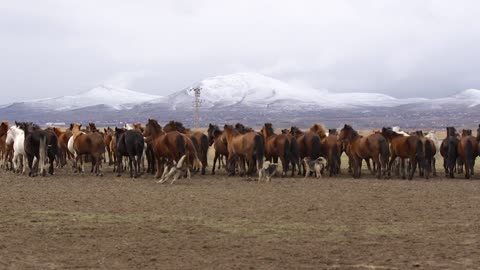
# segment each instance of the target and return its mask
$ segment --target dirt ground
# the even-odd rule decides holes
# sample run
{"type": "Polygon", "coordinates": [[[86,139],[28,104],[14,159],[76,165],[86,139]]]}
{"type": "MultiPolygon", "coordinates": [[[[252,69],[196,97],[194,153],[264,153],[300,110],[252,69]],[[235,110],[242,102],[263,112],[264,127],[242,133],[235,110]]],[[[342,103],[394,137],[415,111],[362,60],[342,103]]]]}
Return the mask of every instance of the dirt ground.
{"type": "Polygon", "coordinates": [[[190,180],[182,179],[173,185],[156,183],[150,175],[133,181],[126,176],[117,179],[108,168],[105,177],[81,176],[60,171],[54,176],[34,179],[0,171],[0,269],[257,269],[441,269],[477,268],[480,260],[480,180],[447,180],[438,178],[428,181],[417,178],[413,181],[397,180],[350,179],[346,174],[338,178],[309,179],[295,178],[275,178],[271,184],[261,183],[238,177],[228,178],[222,174],[215,176],[196,176],[190,180]]]}

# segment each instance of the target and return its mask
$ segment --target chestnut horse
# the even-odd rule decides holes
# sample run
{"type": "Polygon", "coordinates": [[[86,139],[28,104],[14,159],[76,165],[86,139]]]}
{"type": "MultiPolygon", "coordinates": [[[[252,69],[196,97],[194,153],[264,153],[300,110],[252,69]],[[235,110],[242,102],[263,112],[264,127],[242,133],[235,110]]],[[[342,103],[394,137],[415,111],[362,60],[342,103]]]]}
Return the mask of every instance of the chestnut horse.
{"type": "Polygon", "coordinates": [[[447,136],[442,142],[440,148],[440,152],[442,156],[444,161],[444,165],[445,173],[446,177],[454,178],[454,173],[458,156],[457,151],[459,140],[456,133],[456,129],[453,127],[447,127],[447,136]]]}
{"type": "Polygon", "coordinates": [[[329,175],[332,176],[338,175],[340,173],[341,159],[340,161],[342,143],[341,142],[338,138],[337,131],[336,129],[329,129],[329,133],[325,140],[323,144],[325,147],[327,159],[328,164],[327,165],[329,171],[329,175]]]}
{"type": "MultiPolygon", "coordinates": [[[[75,159],[75,163],[78,164],[78,160],[80,160],[82,168],[82,172],[84,172],[83,156],[90,155],[92,159],[92,171],[95,172],[96,176],[103,176],[100,170],[102,159],[104,155],[105,151],[105,145],[102,134],[98,132],[87,133],[81,132],[81,124],[75,123],[71,125],[72,127],[72,136],[74,153],[75,159]]],[[[74,166],[77,168],[79,166],[74,166]]]]}
{"type": "Polygon", "coordinates": [[[401,162],[402,174],[402,178],[405,179],[405,159],[409,159],[409,164],[408,168],[409,172],[408,179],[412,180],[418,163],[421,168],[425,168],[425,159],[424,148],[422,140],[416,135],[412,136],[405,136],[392,130],[391,128],[382,127],[382,135],[390,142],[391,146],[391,158],[389,163],[388,170],[390,171],[393,164],[396,158],[400,156],[401,162]]]}
{"type": "Polygon", "coordinates": [[[463,130],[462,135],[458,143],[457,147],[457,151],[458,159],[461,160],[464,166],[465,179],[469,179],[474,173],[475,160],[478,155],[478,143],[477,138],[473,137],[471,130],[463,130]]]}
{"type": "Polygon", "coordinates": [[[206,168],[208,165],[208,149],[209,147],[208,138],[205,134],[201,132],[195,131],[185,128],[181,122],[171,121],[163,127],[163,132],[177,131],[188,136],[195,146],[201,162],[202,166],[201,170],[201,174],[204,175],[206,168]]]}
{"type": "Polygon", "coordinates": [[[214,147],[215,153],[213,163],[212,171],[212,175],[216,174],[215,173],[215,168],[217,160],[219,161],[219,165],[218,168],[220,169],[221,165],[223,162],[223,157],[227,157],[225,158],[228,159],[228,149],[226,140],[223,135],[223,133],[217,125],[209,124],[208,131],[208,137],[209,145],[214,147]]]}
{"type": "Polygon", "coordinates": [[[371,158],[376,167],[376,174],[377,178],[386,177],[387,172],[389,172],[387,168],[388,160],[390,153],[387,140],[382,135],[377,133],[371,134],[365,137],[358,135],[360,134],[349,125],[345,124],[341,130],[337,140],[344,141],[347,145],[347,154],[351,157],[353,165],[353,174],[354,178],[359,178],[361,175],[362,160],[365,159],[367,160],[371,158]]]}
{"type": "Polygon", "coordinates": [[[178,162],[182,156],[187,153],[185,138],[180,132],[176,131],[172,131],[167,133],[163,131],[161,127],[156,120],[152,119],[148,119],[144,132],[144,136],[147,144],[151,144],[153,154],[154,154],[156,162],[156,172],[155,176],[157,179],[163,176],[165,165],[173,164],[173,161],[178,162]]]}
{"type": "Polygon", "coordinates": [[[265,157],[266,161],[272,162],[277,163],[279,158],[282,163],[282,177],[287,175],[289,164],[293,161],[292,175],[293,177],[296,164],[294,161],[293,156],[291,152],[291,139],[285,134],[275,134],[271,123],[265,123],[260,132],[263,135],[264,141],[265,157]]]}
{"type": "Polygon", "coordinates": [[[56,135],[58,139],[58,151],[59,163],[60,167],[64,167],[67,163],[67,159],[69,160],[73,160],[73,156],[68,149],[68,142],[72,135],[71,129],[67,129],[63,132],[60,128],[54,127],[52,130],[56,135]]]}
{"type": "Polygon", "coordinates": [[[2,167],[6,168],[9,154],[7,148],[6,140],[7,136],[7,133],[9,129],[9,124],[7,121],[3,121],[0,125],[0,157],[1,167],[2,167]]]}
{"type": "Polygon", "coordinates": [[[108,163],[109,165],[113,165],[114,160],[113,159],[112,154],[111,142],[113,138],[115,133],[113,129],[109,127],[108,126],[105,130],[104,135],[104,142],[106,147],[106,151],[108,156],[108,163]]]}
{"type": "Polygon", "coordinates": [[[235,171],[234,163],[238,158],[242,176],[246,172],[245,167],[245,162],[247,162],[249,169],[247,174],[252,175],[255,173],[255,164],[257,172],[263,167],[264,147],[262,136],[254,132],[249,132],[242,134],[231,125],[224,125],[224,131],[227,142],[228,150],[228,158],[227,167],[229,167],[229,175],[233,175],[235,171]]]}

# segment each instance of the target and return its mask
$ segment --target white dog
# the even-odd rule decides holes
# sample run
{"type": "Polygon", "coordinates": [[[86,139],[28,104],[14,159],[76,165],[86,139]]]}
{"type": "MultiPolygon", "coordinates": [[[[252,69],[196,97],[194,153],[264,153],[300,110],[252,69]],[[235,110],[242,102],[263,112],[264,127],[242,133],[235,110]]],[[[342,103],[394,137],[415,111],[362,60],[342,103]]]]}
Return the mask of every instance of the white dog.
{"type": "Polygon", "coordinates": [[[187,178],[190,179],[191,175],[189,167],[185,161],[186,155],[183,155],[177,164],[174,160],[173,165],[169,170],[168,166],[167,168],[165,168],[162,178],[156,183],[163,183],[173,176],[173,178],[171,183],[172,185],[175,181],[186,173],[187,174],[187,178]]]}
{"type": "Polygon", "coordinates": [[[303,159],[305,170],[306,170],[305,175],[305,179],[309,176],[312,171],[315,172],[317,178],[322,178],[322,172],[326,166],[326,159],[322,157],[320,157],[315,160],[310,160],[310,158],[306,157],[303,159]]]}
{"type": "Polygon", "coordinates": [[[272,163],[268,161],[266,161],[263,163],[263,167],[259,170],[259,176],[258,181],[260,181],[263,179],[267,180],[266,181],[266,182],[270,182],[272,177],[276,174],[278,165],[278,163],[272,163]]]}

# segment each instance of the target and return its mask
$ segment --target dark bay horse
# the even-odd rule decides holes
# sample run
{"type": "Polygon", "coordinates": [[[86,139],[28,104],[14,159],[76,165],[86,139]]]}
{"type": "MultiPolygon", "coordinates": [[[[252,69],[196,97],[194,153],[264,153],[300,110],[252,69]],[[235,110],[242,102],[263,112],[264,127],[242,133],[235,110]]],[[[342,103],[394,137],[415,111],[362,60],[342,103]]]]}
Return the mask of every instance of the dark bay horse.
{"type": "MultiPolygon", "coordinates": [[[[299,151],[300,159],[307,157],[311,160],[316,160],[321,154],[321,139],[319,135],[315,132],[311,131],[303,132],[298,127],[292,126],[290,130],[290,134],[295,138],[298,146],[299,151]]],[[[304,169],[303,173],[306,171],[304,169]]]]}
{"type": "Polygon", "coordinates": [[[354,178],[359,178],[361,175],[362,159],[372,159],[376,167],[376,174],[377,178],[386,177],[387,172],[389,172],[387,166],[390,153],[387,140],[382,135],[377,133],[371,134],[365,137],[358,135],[360,134],[349,125],[345,124],[341,130],[337,140],[344,141],[347,145],[347,154],[351,157],[353,165],[353,174],[354,178]]]}
{"type": "Polygon", "coordinates": [[[436,176],[436,168],[435,161],[436,163],[435,157],[437,149],[436,148],[435,143],[432,139],[425,137],[423,131],[416,131],[415,134],[422,142],[423,143],[423,147],[425,158],[425,166],[423,169],[420,165],[419,168],[420,176],[424,176],[427,179],[429,179],[431,173],[433,173],[433,176],[436,176]]]}
{"type": "Polygon", "coordinates": [[[402,178],[405,179],[405,160],[409,158],[409,164],[408,168],[409,172],[408,178],[409,180],[413,179],[413,178],[417,165],[423,168],[425,167],[425,156],[423,143],[418,136],[405,136],[396,132],[391,128],[382,127],[382,134],[390,143],[392,151],[388,169],[390,171],[393,164],[396,158],[400,156],[401,162],[402,174],[402,178]]]}
{"type": "Polygon", "coordinates": [[[6,140],[7,136],[7,133],[9,129],[9,123],[6,121],[2,121],[0,125],[0,160],[1,164],[0,164],[2,167],[6,167],[9,154],[8,155],[9,152],[7,148],[6,140]]]}
{"type": "MultiPolygon", "coordinates": [[[[105,145],[102,134],[98,132],[85,133],[81,131],[81,124],[76,123],[71,125],[72,129],[73,146],[75,153],[75,164],[80,160],[82,167],[82,172],[84,171],[83,162],[83,157],[88,154],[92,159],[92,172],[95,172],[96,176],[103,176],[100,170],[102,159],[104,155],[105,151],[105,145]]],[[[79,166],[74,166],[77,168],[79,166]]]]}
{"type": "Polygon", "coordinates": [[[44,176],[47,174],[44,168],[46,158],[47,148],[47,135],[45,131],[41,129],[36,125],[30,122],[23,122],[19,123],[15,122],[17,126],[24,131],[25,137],[24,147],[28,162],[29,172],[29,176],[33,177],[37,175],[38,167],[41,175],[44,176]],[[33,163],[36,158],[36,164],[33,163]]]}
{"type": "Polygon", "coordinates": [[[214,147],[215,153],[214,157],[212,170],[212,174],[215,174],[215,168],[217,160],[219,161],[219,170],[224,156],[228,161],[228,149],[226,140],[223,135],[223,133],[217,125],[209,124],[208,131],[208,137],[209,145],[214,147]]]}
{"type": "Polygon", "coordinates": [[[54,162],[57,160],[60,165],[61,161],[59,153],[59,144],[58,137],[54,131],[53,128],[48,128],[44,131],[46,132],[47,154],[48,161],[49,165],[48,173],[51,175],[55,174],[54,173],[54,162]]]}
{"type": "Polygon", "coordinates": [[[284,134],[275,134],[273,127],[271,123],[265,123],[260,132],[263,136],[264,140],[265,158],[268,161],[276,163],[278,162],[278,159],[280,159],[282,163],[282,177],[287,175],[289,164],[293,161],[292,175],[293,177],[296,164],[293,158],[291,151],[291,139],[288,135],[284,134]]]}
{"type": "Polygon", "coordinates": [[[177,131],[183,134],[188,135],[190,139],[195,146],[198,155],[202,164],[201,173],[204,176],[206,168],[208,165],[208,151],[209,145],[208,138],[205,134],[201,132],[195,131],[185,128],[181,122],[171,121],[165,125],[163,129],[164,132],[177,131]]]}
{"type": "Polygon", "coordinates": [[[129,167],[130,177],[136,178],[141,175],[140,171],[142,158],[144,151],[144,144],[145,146],[144,138],[142,134],[139,130],[128,130],[116,128],[115,129],[116,146],[117,158],[117,176],[120,176],[123,169],[122,162],[122,157],[127,156],[129,159],[129,167]]]}
{"type": "Polygon", "coordinates": [[[60,167],[64,167],[67,163],[67,160],[73,160],[73,156],[68,149],[68,142],[72,135],[71,129],[67,129],[63,131],[59,128],[55,127],[51,130],[56,134],[58,142],[58,147],[57,152],[58,150],[59,163],[60,167]]]}
{"type": "Polygon", "coordinates": [[[457,146],[457,156],[464,165],[465,179],[469,179],[474,173],[475,160],[478,155],[478,143],[477,138],[472,136],[472,130],[464,130],[460,139],[457,146]]]}
{"type": "Polygon", "coordinates": [[[233,175],[235,171],[234,165],[236,160],[239,159],[239,163],[241,170],[241,176],[246,172],[245,167],[245,161],[249,167],[247,174],[252,175],[255,173],[255,168],[257,172],[263,167],[264,151],[263,137],[255,132],[249,132],[242,134],[231,125],[224,125],[224,131],[228,147],[228,160],[227,165],[229,168],[229,175],[233,175]]]}
{"type": "Polygon", "coordinates": [[[454,173],[457,160],[458,156],[457,151],[459,140],[456,133],[456,129],[453,127],[447,127],[447,136],[442,142],[440,148],[440,153],[444,160],[444,165],[445,173],[446,177],[454,178],[454,173]]]}

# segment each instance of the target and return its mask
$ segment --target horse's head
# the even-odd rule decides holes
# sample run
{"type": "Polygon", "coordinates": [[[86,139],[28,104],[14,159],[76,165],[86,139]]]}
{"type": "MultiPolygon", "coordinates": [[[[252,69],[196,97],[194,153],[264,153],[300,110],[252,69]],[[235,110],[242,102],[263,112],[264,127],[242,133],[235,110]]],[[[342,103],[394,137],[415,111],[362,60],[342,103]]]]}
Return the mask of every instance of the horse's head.
{"type": "Polygon", "coordinates": [[[456,131],[455,127],[450,126],[446,128],[447,132],[447,136],[456,136],[456,131]]]}
{"type": "Polygon", "coordinates": [[[333,128],[335,129],[329,129],[328,131],[329,135],[337,135],[337,129],[333,128]]]}
{"type": "Polygon", "coordinates": [[[358,134],[353,128],[353,127],[347,124],[345,124],[343,128],[341,130],[338,137],[339,140],[344,142],[352,140],[354,137],[358,136],[358,134]]]}
{"type": "Polygon", "coordinates": [[[96,123],[90,122],[89,124],[88,122],[87,131],[92,132],[98,132],[98,130],[95,124],[96,123]]]}
{"type": "Polygon", "coordinates": [[[415,135],[419,137],[424,137],[423,131],[419,130],[417,130],[416,132],[415,130],[415,135]]]}
{"type": "Polygon", "coordinates": [[[32,122],[16,122],[17,127],[23,130],[25,134],[26,135],[31,132],[32,132],[34,127],[32,122]]]}
{"type": "Polygon", "coordinates": [[[2,121],[0,125],[0,136],[4,136],[8,131],[9,127],[9,123],[6,121],[2,121]]]}
{"type": "Polygon", "coordinates": [[[470,129],[463,129],[462,132],[462,137],[471,136],[472,134],[472,130],[470,129]]]}
{"type": "Polygon", "coordinates": [[[273,126],[272,123],[265,123],[260,132],[266,137],[270,136],[274,134],[273,126]]]}
{"type": "Polygon", "coordinates": [[[316,123],[310,128],[310,132],[311,131],[315,133],[320,136],[321,140],[322,139],[326,137],[326,132],[325,127],[321,124],[316,123]]]}
{"type": "Polygon", "coordinates": [[[208,139],[210,147],[214,142],[216,138],[222,134],[222,132],[218,126],[210,123],[208,129],[207,134],[208,132],[208,139]]]}
{"type": "Polygon", "coordinates": [[[282,129],[281,132],[283,134],[287,134],[285,135],[290,134],[290,130],[288,129],[282,129]]]}
{"type": "Polygon", "coordinates": [[[253,132],[254,130],[252,128],[244,126],[243,124],[239,123],[238,122],[235,126],[235,128],[239,133],[244,134],[248,132],[253,132]]]}
{"type": "Polygon", "coordinates": [[[71,127],[72,132],[74,135],[78,134],[82,132],[81,130],[82,124],[78,123],[72,123],[70,127],[71,127]]]}
{"type": "Polygon", "coordinates": [[[115,137],[117,141],[118,142],[121,135],[126,132],[127,129],[123,128],[119,128],[115,127],[115,137]]]}
{"type": "Polygon", "coordinates": [[[159,134],[162,133],[162,129],[157,120],[152,119],[148,119],[148,121],[145,127],[145,129],[143,133],[144,137],[154,136],[159,134]]]}

